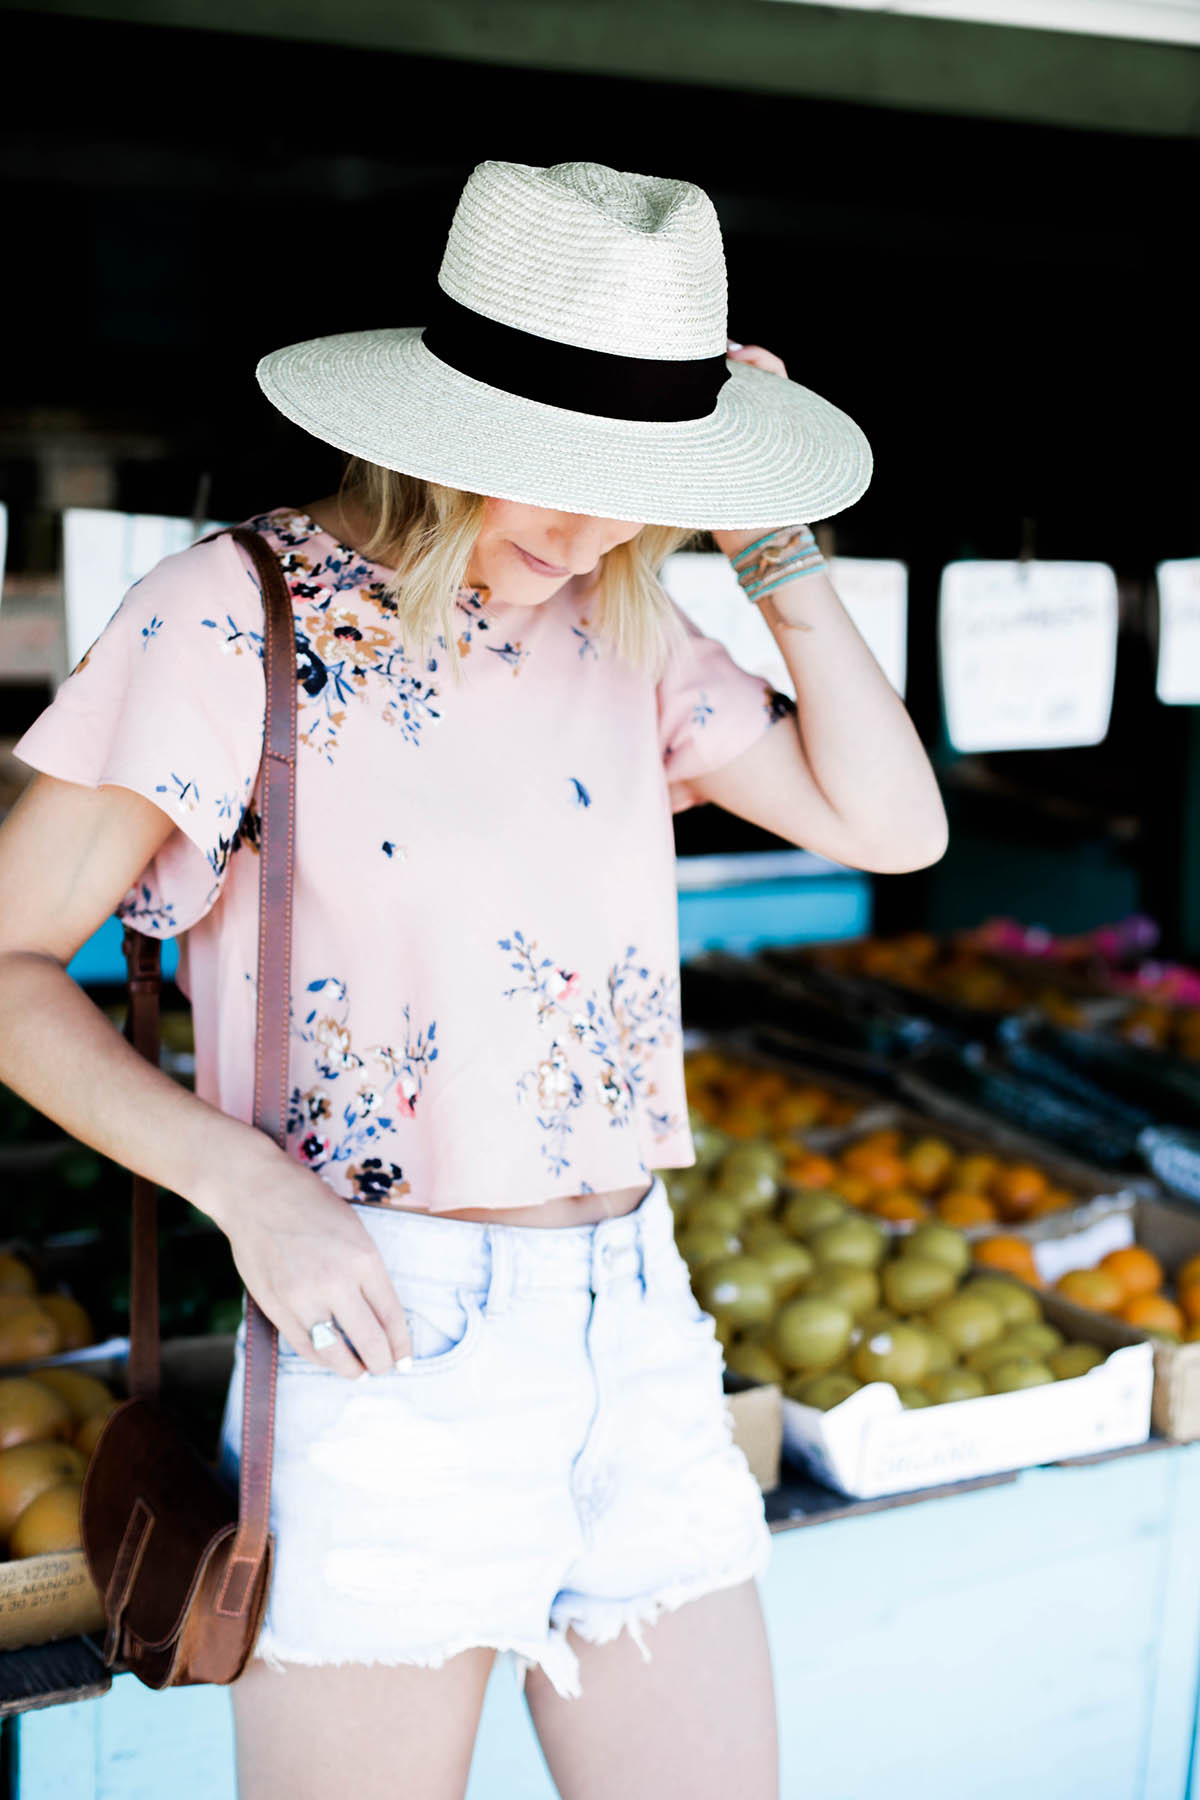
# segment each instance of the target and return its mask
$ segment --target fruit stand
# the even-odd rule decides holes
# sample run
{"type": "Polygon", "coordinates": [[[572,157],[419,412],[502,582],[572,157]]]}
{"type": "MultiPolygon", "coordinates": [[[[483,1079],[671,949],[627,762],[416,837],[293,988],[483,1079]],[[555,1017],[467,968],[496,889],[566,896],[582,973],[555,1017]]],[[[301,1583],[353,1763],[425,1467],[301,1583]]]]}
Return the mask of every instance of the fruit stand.
{"type": "MultiPolygon", "coordinates": [[[[1070,984],[974,982],[979,1018],[962,1022],[963,989],[901,1000],[893,958],[886,994],[870,987],[887,960],[877,946],[873,973],[825,972],[798,983],[791,949],[692,971],[686,1059],[697,1166],[665,1173],[681,1252],[725,1350],[730,1418],[764,1490],[775,1553],[762,1588],[779,1698],[784,1795],[853,1800],[878,1792],[924,1800],[1032,1792],[1042,1800],[1199,1800],[1200,1538],[1200,1210],[1188,1196],[1187,1137],[1174,1134],[1183,1191],[1165,1187],[1112,1115],[1095,1162],[1082,1156],[1084,1089],[1046,1117],[1065,1134],[1057,1141],[1021,1128],[1020,1073],[1006,1065],[1003,1118],[932,1081],[933,1050],[978,1074],[1004,1041],[995,1018],[1051,1018],[1057,1030],[1120,1033],[1125,1013],[1070,984]],[[819,1028],[834,994],[840,1023],[821,1047],[819,1028]]],[[[64,1610],[77,1558],[31,1536],[36,1494],[0,1568],[0,1709],[11,1800],[158,1792],[161,1787],[235,1800],[229,1693],[211,1687],[151,1694],[127,1674],[108,1679],[94,1626],[64,1610]],[[57,1640],[26,1622],[46,1605],[63,1607],[57,1640]],[[4,1580],[27,1609],[5,1639],[4,1580]]],[[[9,1463],[83,1456],[108,1384],[122,1390],[121,1278],[86,1241],[89,1171],[69,1144],[14,1147],[30,1168],[52,1156],[84,1186],[63,1230],[0,1246],[12,1348],[0,1384],[8,1396],[9,1463]]],[[[221,1260],[222,1238],[164,1195],[163,1232],[188,1250],[165,1263],[201,1273],[165,1295],[164,1382],[203,1435],[212,1433],[232,1353],[236,1282],[221,1260]]],[[[499,1663],[488,1686],[468,1800],[549,1800],[553,1793],[509,1668],[499,1663]]],[[[60,1506],[75,1472],[56,1465],[47,1492],[60,1506]]],[[[186,1044],[176,1028],[169,1053],[186,1080],[186,1044]]],[[[1144,1095],[1170,1071],[1146,1064],[1144,1095]]],[[[1157,1042],[1190,1042],[1179,1028],[1157,1042]]]]}

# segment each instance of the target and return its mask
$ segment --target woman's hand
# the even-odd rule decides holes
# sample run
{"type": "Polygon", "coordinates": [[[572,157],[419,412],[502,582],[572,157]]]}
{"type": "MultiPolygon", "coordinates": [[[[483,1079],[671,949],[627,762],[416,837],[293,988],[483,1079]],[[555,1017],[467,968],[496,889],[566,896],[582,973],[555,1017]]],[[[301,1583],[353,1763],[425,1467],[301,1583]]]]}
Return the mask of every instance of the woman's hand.
{"type": "Polygon", "coordinates": [[[391,1372],[398,1359],[412,1354],[406,1314],[372,1237],[350,1205],[332,1193],[319,1176],[280,1153],[277,1162],[255,1169],[253,1180],[244,1182],[238,1203],[221,1208],[219,1218],[246,1289],[295,1352],[313,1364],[349,1378],[391,1372]],[[314,1322],[333,1318],[355,1350],[341,1340],[317,1352],[308,1333],[314,1322]]]}
{"type": "MultiPolygon", "coordinates": [[[[727,353],[727,360],[749,364],[770,373],[786,377],[788,372],[781,358],[761,345],[735,345],[730,341],[727,353]]],[[[712,536],[719,549],[726,555],[732,557],[764,535],[762,527],[751,531],[713,531],[712,536]]]]}

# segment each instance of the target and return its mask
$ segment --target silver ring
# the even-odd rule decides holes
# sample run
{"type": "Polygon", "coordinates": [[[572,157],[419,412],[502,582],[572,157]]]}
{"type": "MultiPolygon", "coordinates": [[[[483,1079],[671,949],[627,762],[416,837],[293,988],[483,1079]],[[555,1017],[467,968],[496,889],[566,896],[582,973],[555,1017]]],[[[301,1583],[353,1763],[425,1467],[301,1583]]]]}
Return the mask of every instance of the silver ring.
{"type": "Polygon", "coordinates": [[[314,1348],[319,1351],[329,1348],[338,1342],[339,1335],[334,1326],[334,1322],[331,1318],[326,1320],[318,1321],[310,1328],[309,1335],[314,1348]]]}

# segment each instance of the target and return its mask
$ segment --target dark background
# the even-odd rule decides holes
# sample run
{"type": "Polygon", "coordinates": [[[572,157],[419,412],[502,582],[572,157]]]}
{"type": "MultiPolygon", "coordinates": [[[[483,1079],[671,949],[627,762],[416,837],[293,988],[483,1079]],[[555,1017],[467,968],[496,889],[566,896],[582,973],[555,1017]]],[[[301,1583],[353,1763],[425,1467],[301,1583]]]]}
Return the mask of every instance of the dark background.
{"type": "MultiPolygon", "coordinates": [[[[189,515],[206,489],[209,516],[228,518],[313,499],[336,485],[341,458],[276,415],[253,380],[257,357],[285,342],[348,329],[421,323],[456,200],[471,167],[488,156],[540,164],[579,158],[693,180],[711,193],[723,226],[729,274],[731,336],[777,350],[793,376],[851,414],[872,442],[876,471],[866,496],[833,522],[837,554],[898,557],[910,566],[909,708],[943,778],[954,842],[938,869],[876,882],[880,929],[936,912],[975,841],[1060,853],[1074,844],[1094,865],[1090,910],[1108,882],[1158,911],[1170,939],[1185,937],[1178,823],[1189,802],[1190,710],[1159,707],[1153,696],[1151,576],[1158,559],[1196,554],[1194,289],[1184,274],[1194,143],[622,78],[497,67],[391,52],[11,13],[0,15],[0,57],[9,72],[0,141],[9,243],[8,329],[0,421],[0,496],[10,504],[10,570],[57,566],[56,519],[40,504],[32,443],[48,422],[158,438],[163,451],[119,463],[117,507],[189,515]],[[956,758],[943,739],[936,670],[936,595],[941,566],[959,556],[1010,558],[1020,553],[1111,562],[1121,580],[1123,625],[1112,729],[1104,745],[1080,751],[956,758]]],[[[678,819],[680,850],[763,847],[772,841],[709,807],[678,819]]]]}

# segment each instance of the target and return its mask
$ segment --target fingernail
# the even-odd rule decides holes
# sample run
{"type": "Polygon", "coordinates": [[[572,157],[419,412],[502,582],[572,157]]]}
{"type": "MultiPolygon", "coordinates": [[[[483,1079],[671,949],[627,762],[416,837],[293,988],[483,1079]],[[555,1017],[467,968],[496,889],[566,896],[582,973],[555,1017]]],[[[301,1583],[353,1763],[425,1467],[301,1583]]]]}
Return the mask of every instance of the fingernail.
{"type": "Polygon", "coordinates": [[[395,1367],[397,1371],[406,1373],[411,1370],[413,1363],[413,1359],[410,1353],[396,1360],[395,1367]]]}
{"type": "Polygon", "coordinates": [[[727,344],[728,351],[737,351],[744,348],[743,344],[729,340],[727,344]]]}

